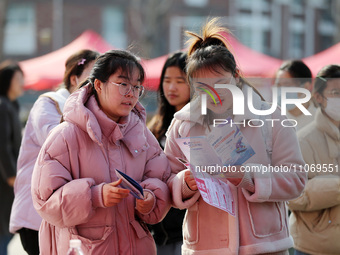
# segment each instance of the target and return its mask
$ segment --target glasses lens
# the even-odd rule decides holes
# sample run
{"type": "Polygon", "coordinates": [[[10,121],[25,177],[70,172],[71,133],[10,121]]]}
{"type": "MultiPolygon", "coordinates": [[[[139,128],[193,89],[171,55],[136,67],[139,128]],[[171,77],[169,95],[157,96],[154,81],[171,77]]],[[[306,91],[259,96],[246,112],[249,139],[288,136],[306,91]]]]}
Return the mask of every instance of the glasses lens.
{"type": "Polygon", "coordinates": [[[333,97],[340,97],[340,91],[338,90],[333,90],[329,92],[329,96],[330,95],[333,97]]]}
{"type": "Polygon", "coordinates": [[[126,83],[121,83],[119,87],[119,91],[121,95],[126,95],[130,92],[131,88],[131,85],[126,83]]]}
{"type": "Polygon", "coordinates": [[[138,91],[139,98],[140,97],[143,95],[144,91],[144,87],[142,85],[138,86],[140,87],[138,91]]]}
{"type": "Polygon", "coordinates": [[[142,85],[134,86],[130,85],[132,84],[124,83],[120,83],[119,86],[119,91],[121,95],[125,95],[129,94],[132,89],[133,95],[134,96],[138,98],[142,95],[144,91],[144,87],[142,85]]]}

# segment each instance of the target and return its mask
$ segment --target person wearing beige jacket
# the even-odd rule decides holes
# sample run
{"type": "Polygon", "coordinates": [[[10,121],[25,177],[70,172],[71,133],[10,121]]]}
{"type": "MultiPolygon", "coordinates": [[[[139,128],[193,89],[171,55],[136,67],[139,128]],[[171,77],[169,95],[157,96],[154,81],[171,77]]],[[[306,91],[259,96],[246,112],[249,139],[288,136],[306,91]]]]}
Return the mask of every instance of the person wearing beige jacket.
{"type": "Polygon", "coordinates": [[[292,212],[290,219],[290,228],[294,241],[295,254],[317,254],[319,255],[340,254],[340,244],[339,240],[340,232],[340,175],[339,171],[340,155],[340,134],[339,130],[340,124],[340,66],[336,65],[331,65],[323,68],[318,74],[315,81],[314,90],[314,96],[320,107],[316,113],[314,121],[299,131],[298,136],[303,156],[306,163],[306,168],[309,180],[302,195],[298,198],[289,202],[289,207],[292,212]]]}

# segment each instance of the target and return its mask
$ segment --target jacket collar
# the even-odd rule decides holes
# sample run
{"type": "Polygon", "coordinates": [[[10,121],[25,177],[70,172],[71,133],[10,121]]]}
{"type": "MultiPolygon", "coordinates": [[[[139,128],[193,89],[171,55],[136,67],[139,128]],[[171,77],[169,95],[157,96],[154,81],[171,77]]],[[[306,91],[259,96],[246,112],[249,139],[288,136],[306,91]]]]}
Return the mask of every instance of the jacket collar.
{"type": "Polygon", "coordinates": [[[316,126],[321,132],[325,133],[326,140],[329,150],[330,155],[333,159],[334,158],[338,157],[338,148],[340,141],[340,133],[339,128],[334,125],[327,116],[323,114],[321,108],[318,108],[316,112],[315,120],[316,124],[316,126]]]}
{"type": "Polygon", "coordinates": [[[101,139],[102,134],[103,135],[108,138],[114,142],[123,138],[123,135],[120,129],[120,127],[125,127],[126,123],[122,124],[118,124],[114,121],[107,117],[107,116],[100,108],[94,96],[92,95],[88,100],[85,105],[91,112],[94,116],[95,120],[87,122],[90,124],[89,127],[93,132],[98,134],[96,135],[100,141],[101,139]]]}
{"type": "Polygon", "coordinates": [[[123,141],[130,151],[132,155],[136,156],[149,147],[145,140],[144,130],[146,115],[144,107],[138,102],[129,115],[122,119],[121,123],[117,123],[107,117],[105,113],[100,109],[95,98],[91,93],[91,89],[90,85],[87,85],[76,91],[70,95],[65,104],[64,113],[64,120],[76,125],[89,135],[93,141],[101,145],[102,143],[102,136],[107,137],[112,143],[119,143],[119,140],[123,141]]]}

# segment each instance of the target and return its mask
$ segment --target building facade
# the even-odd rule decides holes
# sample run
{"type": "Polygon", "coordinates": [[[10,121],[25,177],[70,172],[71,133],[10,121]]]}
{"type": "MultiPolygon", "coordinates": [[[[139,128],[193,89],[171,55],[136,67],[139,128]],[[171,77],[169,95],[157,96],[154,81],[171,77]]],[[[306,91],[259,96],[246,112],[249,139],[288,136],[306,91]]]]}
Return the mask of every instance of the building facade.
{"type": "Polygon", "coordinates": [[[52,0],[48,1],[38,0],[10,0],[6,14],[6,25],[4,31],[4,41],[3,46],[4,58],[11,58],[22,60],[42,55],[59,48],[69,43],[87,29],[92,29],[104,37],[109,43],[118,48],[127,48],[144,58],[153,58],[185,47],[185,40],[184,31],[188,29],[198,31],[200,26],[205,22],[208,17],[219,16],[223,18],[223,23],[228,26],[242,43],[257,51],[282,59],[301,58],[315,54],[340,41],[339,31],[340,23],[339,13],[340,5],[338,0],[113,0],[109,1],[101,0],[94,1],[86,0],[52,0]]]}

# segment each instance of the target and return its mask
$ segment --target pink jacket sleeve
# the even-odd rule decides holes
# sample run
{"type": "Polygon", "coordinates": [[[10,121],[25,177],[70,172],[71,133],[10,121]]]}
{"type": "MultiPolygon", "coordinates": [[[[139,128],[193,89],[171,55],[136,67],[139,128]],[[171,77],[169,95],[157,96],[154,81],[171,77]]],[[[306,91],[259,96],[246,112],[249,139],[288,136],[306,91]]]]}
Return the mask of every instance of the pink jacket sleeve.
{"type": "Polygon", "coordinates": [[[170,167],[167,158],[162,150],[159,145],[156,139],[148,129],[147,132],[147,139],[149,143],[150,147],[147,153],[147,162],[145,168],[144,176],[144,180],[141,182],[141,186],[149,191],[154,195],[155,199],[155,203],[153,207],[150,212],[146,214],[142,214],[136,211],[140,218],[144,221],[149,224],[155,224],[161,221],[166,215],[170,208],[170,194],[169,189],[166,183],[170,175],[170,167]]]}
{"type": "Polygon", "coordinates": [[[168,185],[172,196],[172,203],[174,207],[181,209],[185,209],[190,207],[197,201],[200,195],[199,191],[192,191],[185,185],[184,178],[185,166],[176,159],[176,157],[185,158],[179,147],[175,141],[175,138],[178,138],[178,129],[181,121],[174,120],[167,134],[167,138],[165,148],[165,153],[169,160],[171,171],[171,175],[168,181],[168,185]]]}
{"type": "Polygon", "coordinates": [[[33,171],[31,192],[34,206],[41,217],[51,224],[61,228],[77,225],[88,222],[94,213],[95,207],[102,205],[102,201],[98,199],[101,193],[101,185],[95,186],[95,182],[92,178],[73,179],[68,169],[71,169],[70,162],[70,158],[66,141],[61,132],[52,132],[44,144],[40,152],[33,171]],[[54,147],[53,152],[49,146],[53,143],[54,147]],[[72,211],[75,213],[70,213],[72,211]]]}

